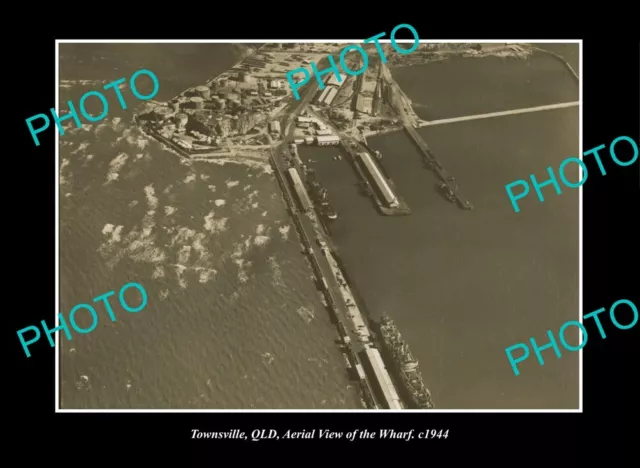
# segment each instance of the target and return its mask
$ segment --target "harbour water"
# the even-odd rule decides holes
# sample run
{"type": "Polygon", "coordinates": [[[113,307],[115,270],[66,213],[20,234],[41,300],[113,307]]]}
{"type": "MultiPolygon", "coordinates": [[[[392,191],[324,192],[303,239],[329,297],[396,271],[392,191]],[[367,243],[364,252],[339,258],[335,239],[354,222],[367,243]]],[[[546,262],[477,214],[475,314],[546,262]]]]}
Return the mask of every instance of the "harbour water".
{"type": "MultiPolygon", "coordinates": [[[[121,110],[115,98],[110,98],[109,116],[104,121],[78,129],[70,127],[60,139],[60,310],[67,314],[72,307],[132,281],[142,284],[150,297],[146,309],[134,315],[114,306],[117,322],[111,323],[101,305],[97,307],[101,320],[92,334],[74,336],[71,342],[59,336],[61,407],[68,409],[143,409],[358,408],[361,403],[347,376],[343,358],[334,342],[338,335],[322,303],[269,165],[257,162],[250,165],[198,162],[188,165],[136,131],[131,120],[135,107],[140,105],[127,90],[129,109],[121,110]]],[[[85,92],[144,68],[154,71],[161,85],[156,100],[167,100],[186,88],[201,83],[235,63],[243,51],[234,45],[206,44],[70,44],[61,46],[61,109],[70,98],[75,102],[85,92]]]]}
{"type": "MultiPolygon", "coordinates": [[[[422,375],[438,409],[565,409],[578,407],[578,353],[567,353],[558,361],[551,351],[544,352],[546,363],[540,367],[533,356],[520,366],[522,374],[515,378],[503,349],[533,336],[545,344],[546,330],[557,330],[565,321],[579,317],[578,190],[565,189],[560,197],[550,187],[543,189],[548,201],[540,203],[533,192],[521,205],[522,212],[515,214],[503,186],[534,173],[544,181],[547,165],[556,168],[565,157],[578,154],[578,107],[430,127],[419,130],[444,167],[457,179],[461,190],[475,206],[474,211],[463,211],[437,193],[435,176],[423,167],[419,152],[404,133],[399,132],[368,139],[371,146],[382,151],[384,166],[413,211],[407,217],[381,217],[358,189],[358,180],[346,160],[334,161],[338,149],[303,147],[299,152],[317,172],[318,178],[326,186],[339,217],[332,225],[333,236],[350,277],[373,317],[387,314],[395,321],[419,362],[422,375]]],[[[464,59],[394,70],[394,75],[424,118],[443,118],[579,100],[577,84],[558,59],[537,55],[527,61],[494,58],[464,59]]],[[[576,181],[577,171],[568,178],[576,181]]]]}

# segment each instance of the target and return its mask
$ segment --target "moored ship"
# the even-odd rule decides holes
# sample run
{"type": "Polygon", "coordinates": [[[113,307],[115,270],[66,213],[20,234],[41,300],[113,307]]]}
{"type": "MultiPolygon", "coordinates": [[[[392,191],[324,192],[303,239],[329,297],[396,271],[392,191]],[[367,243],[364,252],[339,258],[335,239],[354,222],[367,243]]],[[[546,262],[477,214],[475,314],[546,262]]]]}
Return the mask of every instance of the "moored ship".
{"type": "Polygon", "coordinates": [[[421,374],[418,369],[418,362],[412,354],[406,342],[404,341],[393,320],[386,316],[383,316],[380,321],[380,335],[399,378],[406,392],[411,399],[414,406],[421,409],[430,409],[434,408],[430,392],[424,384],[421,374]]]}
{"type": "Polygon", "coordinates": [[[307,174],[311,196],[320,210],[321,214],[331,220],[337,219],[338,215],[331,203],[328,196],[328,192],[325,187],[320,184],[316,178],[314,169],[310,169],[307,174]]]}

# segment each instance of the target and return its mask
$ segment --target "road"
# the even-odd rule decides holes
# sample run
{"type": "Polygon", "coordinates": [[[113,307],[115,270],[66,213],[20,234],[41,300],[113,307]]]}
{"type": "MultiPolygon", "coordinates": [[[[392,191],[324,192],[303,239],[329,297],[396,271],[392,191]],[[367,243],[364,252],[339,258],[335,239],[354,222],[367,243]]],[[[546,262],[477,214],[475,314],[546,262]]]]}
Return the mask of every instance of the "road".
{"type": "Polygon", "coordinates": [[[286,142],[292,140],[295,129],[295,118],[299,116],[311,102],[313,98],[318,90],[318,83],[314,78],[314,81],[306,85],[302,99],[293,104],[292,108],[289,112],[282,124],[283,132],[283,142],[278,147],[286,144],[286,142]]]}

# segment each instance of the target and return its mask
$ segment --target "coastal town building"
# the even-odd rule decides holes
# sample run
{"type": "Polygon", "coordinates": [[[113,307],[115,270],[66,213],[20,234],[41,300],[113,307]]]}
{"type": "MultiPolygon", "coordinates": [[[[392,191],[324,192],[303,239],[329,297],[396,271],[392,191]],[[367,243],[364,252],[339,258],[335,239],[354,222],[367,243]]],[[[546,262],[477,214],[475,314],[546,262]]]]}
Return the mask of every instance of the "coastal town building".
{"type": "Polygon", "coordinates": [[[326,136],[317,136],[316,139],[318,146],[334,146],[339,144],[340,140],[338,136],[334,135],[328,135],[326,136]]]}

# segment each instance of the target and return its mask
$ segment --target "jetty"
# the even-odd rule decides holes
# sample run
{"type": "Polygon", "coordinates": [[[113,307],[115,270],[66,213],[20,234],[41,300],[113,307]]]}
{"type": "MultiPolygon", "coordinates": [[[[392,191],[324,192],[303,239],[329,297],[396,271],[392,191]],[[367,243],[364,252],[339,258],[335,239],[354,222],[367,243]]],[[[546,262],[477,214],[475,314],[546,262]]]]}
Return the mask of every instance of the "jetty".
{"type": "Polygon", "coordinates": [[[446,197],[451,201],[457,203],[460,208],[467,210],[473,209],[473,205],[459,192],[457,183],[454,177],[449,174],[436,158],[434,153],[412,125],[405,124],[404,129],[418,148],[425,163],[426,167],[434,171],[440,181],[439,187],[443,190],[446,197]]]}

